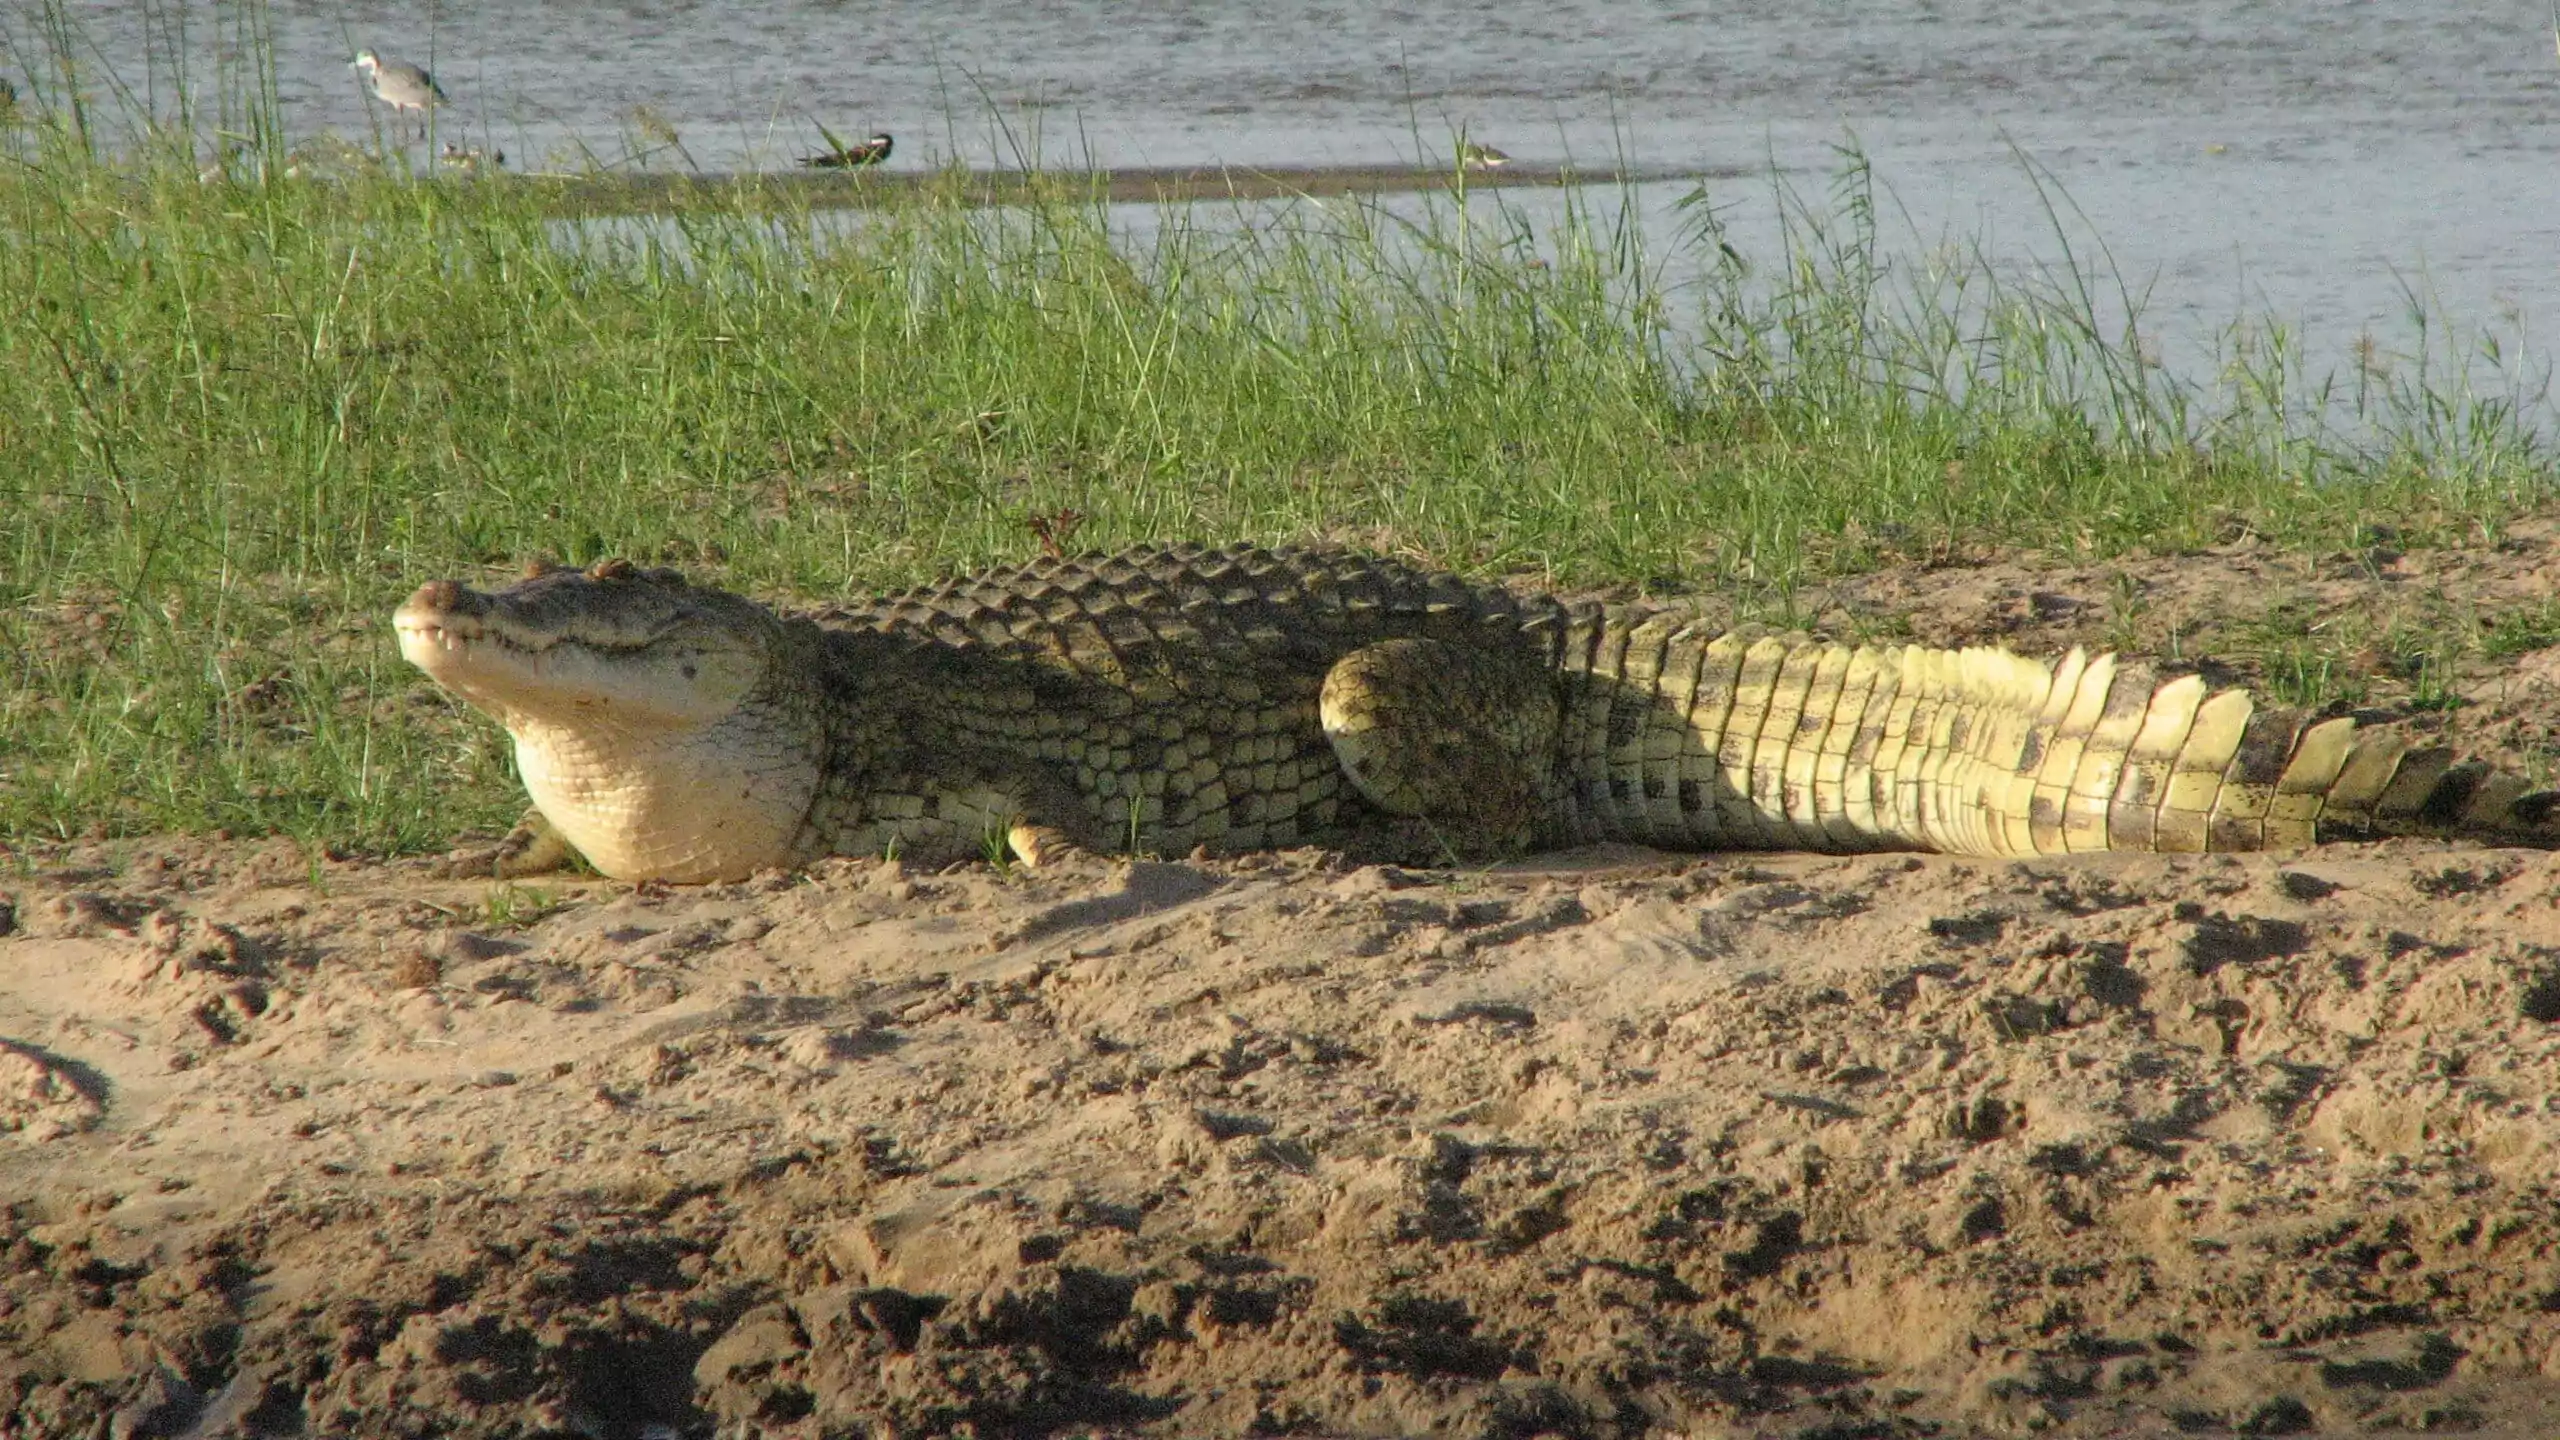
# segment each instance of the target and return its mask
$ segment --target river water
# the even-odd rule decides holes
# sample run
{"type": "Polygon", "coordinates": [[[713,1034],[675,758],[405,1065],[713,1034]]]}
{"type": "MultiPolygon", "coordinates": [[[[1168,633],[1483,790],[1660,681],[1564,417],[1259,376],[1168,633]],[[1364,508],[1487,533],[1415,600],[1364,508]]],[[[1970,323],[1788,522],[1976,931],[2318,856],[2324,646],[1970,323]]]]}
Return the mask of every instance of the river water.
{"type": "MultiPolygon", "coordinates": [[[[2315,362],[2343,364],[2362,336],[2405,349],[2411,289],[2458,329],[2491,332],[2530,372],[2552,353],[2541,332],[2560,318],[2560,60],[2543,0],[2469,6],[2414,0],[2271,5],[2259,0],[1761,0],[1317,3],[1005,3],[863,4],[832,0],[380,4],[271,2],[265,9],[287,129],[366,135],[369,112],[347,58],[362,45],[431,65],[451,97],[438,136],[505,151],[515,168],[627,158],[720,171],[784,166],[818,147],[818,123],[848,138],[885,128],[899,138],[892,168],[1021,162],[1131,166],[1444,164],[1460,129],[1529,163],[1706,173],[1744,251],[1770,244],[1772,173],[1819,197],[1839,144],[1853,140],[1871,158],[1898,244],[1913,255],[1952,242],[2021,268],[2054,256],[2054,236],[2020,155],[2047,170],[2088,222],[2073,237],[2086,258],[2102,240],[2179,370],[2209,367],[2225,326],[2251,316],[2292,325],[2315,362]]],[[[94,52],[165,100],[173,74],[207,84],[241,53],[235,5],[88,0],[64,11],[94,52]]],[[[1667,232],[1682,180],[1643,193],[1648,225],[1667,232]]],[[[36,14],[5,11],[15,70],[34,43],[36,14]]]]}

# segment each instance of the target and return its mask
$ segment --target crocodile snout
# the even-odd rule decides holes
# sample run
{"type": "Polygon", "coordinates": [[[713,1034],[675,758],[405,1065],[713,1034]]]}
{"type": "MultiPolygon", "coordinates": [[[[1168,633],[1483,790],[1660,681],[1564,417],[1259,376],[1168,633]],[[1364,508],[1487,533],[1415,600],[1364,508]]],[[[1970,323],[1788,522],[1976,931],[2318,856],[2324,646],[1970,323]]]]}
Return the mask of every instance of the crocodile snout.
{"type": "Polygon", "coordinates": [[[393,624],[404,658],[442,679],[469,643],[485,634],[483,620],[490,608],[487,597],[454,580],[436,580],[423,585],[394,613],[393,624]]]}

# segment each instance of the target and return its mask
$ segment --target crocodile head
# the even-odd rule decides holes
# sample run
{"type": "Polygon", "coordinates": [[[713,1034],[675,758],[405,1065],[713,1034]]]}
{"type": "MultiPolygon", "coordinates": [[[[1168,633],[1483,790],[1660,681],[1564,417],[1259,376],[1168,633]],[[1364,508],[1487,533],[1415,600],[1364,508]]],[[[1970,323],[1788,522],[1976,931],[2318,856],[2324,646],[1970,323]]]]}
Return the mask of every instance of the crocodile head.
{"type": "Polygon", "coordinates": [[[736,595],[689,585],[676,573],[610,559],[587,570],[538,568],[513,587],[487,593],[445,580],[422,585],[393,617],[403,655],[445,688],[500,721],[514,738],[520,773],[544,817],[603,873],[617,878],[698,881],[737,877],[788,861],[820,780],[824,746],[821,698],[811,643],[765,608],[736,595]]]}

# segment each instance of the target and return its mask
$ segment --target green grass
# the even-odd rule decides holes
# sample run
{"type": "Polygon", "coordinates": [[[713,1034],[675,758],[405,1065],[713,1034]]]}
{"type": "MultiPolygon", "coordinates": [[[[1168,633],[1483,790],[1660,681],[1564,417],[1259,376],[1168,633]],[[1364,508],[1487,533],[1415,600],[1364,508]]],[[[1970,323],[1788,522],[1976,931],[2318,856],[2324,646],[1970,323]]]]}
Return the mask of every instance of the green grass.
{"type": "Polygon", "coordinates": [[[2548,496],[2552,466],[2510,393],[2367,356],[2351,385],[2323,387],[2263,328],[2209,387],[2182,387],[2147,361],[2141,335],[2101,325],[2103,265],[2018,284],[1975,256],[1889,265],[1862,161],[1847,154],[1831,195],[1793,203],[1783,254],[1738,255],[1698,194],[1684,245],[1648,252],[1611,193],[1584,196],[1542,231],[1481,196],[1170,213],[1143,248],[1116,239],[1107,210],[1068,187],[1001,211],[970,206],[958,176],[840,224],[709,189],[654,226],[563,226],[530,186],[412,179],[342,153],[293,180],[257,125],[213,184],[181,137],[108,155],[59,108],[0,135],[0,838],[225,828],[370,851],[421,848],[513,817],[503,737],[450,705],[397,660],[385,616],[420,581],[548,555],[660,559],[762,594],[835,595],[1040,551],[1168,540],[1340,540],[1483,573],[1532,571],[1556,582],[1721,590],[1778,615],[1806,582],[1892,561],[2012,544],[2077,559],[2257,536],[2304,549],[2476,539],[2548,496]]]}
{"type": "Polygon", "coordinates": [[[2526,653],[2560,643],[2560,601],[2544,601],[2537,605],[2483,619],[2479,643],[2484,658],[2494,661],[2507,660],[2526,653]]]}

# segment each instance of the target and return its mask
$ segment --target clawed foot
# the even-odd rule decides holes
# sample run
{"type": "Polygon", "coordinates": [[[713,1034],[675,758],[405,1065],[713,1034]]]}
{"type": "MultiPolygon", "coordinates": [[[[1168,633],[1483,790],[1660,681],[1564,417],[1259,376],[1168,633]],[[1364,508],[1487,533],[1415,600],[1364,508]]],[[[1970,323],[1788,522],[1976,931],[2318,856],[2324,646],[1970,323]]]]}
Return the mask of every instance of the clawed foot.
{"type": "Polygon", "coordinates": [[[573,868],[578,853],[536,810],[528,812],[506,836],[493,844],[462,844],[433,864],[433,873],[442,878],[509,879],[557,872],[573,868]]]}
{"type": "Polygon", "coordinates": [[[1007,830],[1007,846],[1018,862],[1031,870],[1054,870],[1070,864],[1095,858],[1088,850],[1060,828],[1017,820],[1007,830]]]}

